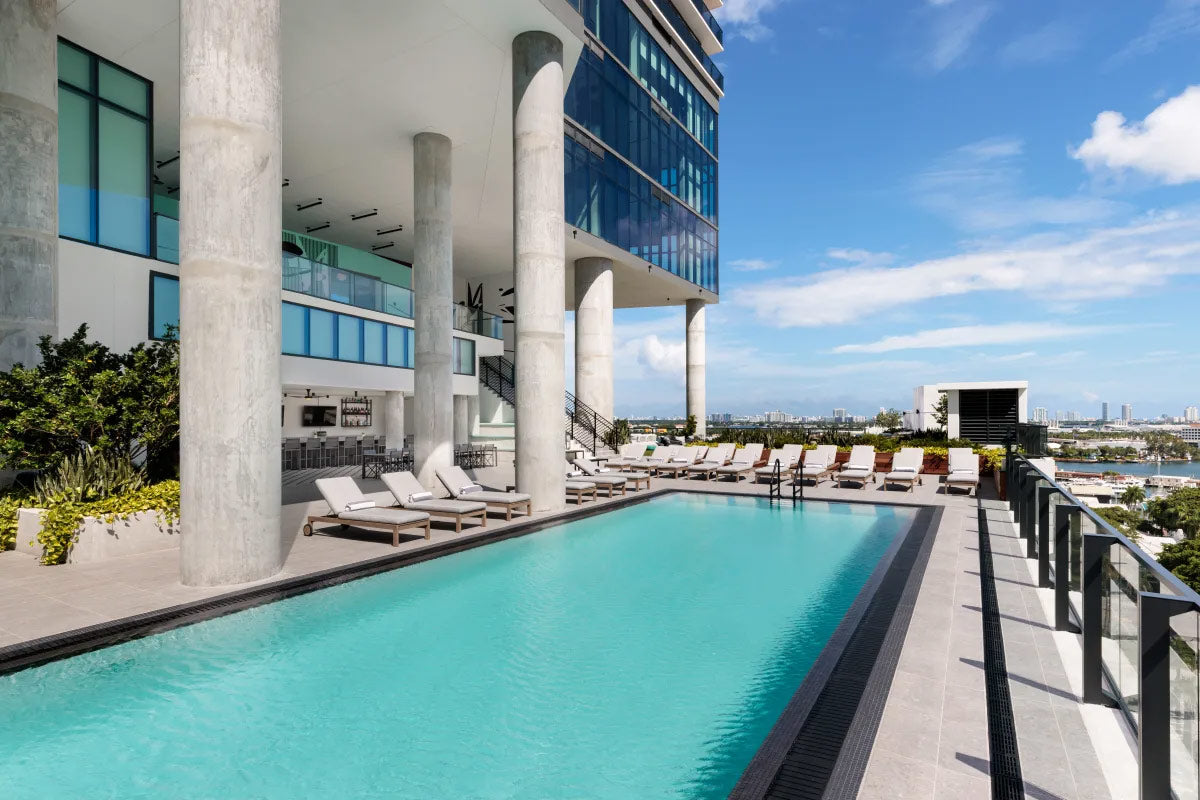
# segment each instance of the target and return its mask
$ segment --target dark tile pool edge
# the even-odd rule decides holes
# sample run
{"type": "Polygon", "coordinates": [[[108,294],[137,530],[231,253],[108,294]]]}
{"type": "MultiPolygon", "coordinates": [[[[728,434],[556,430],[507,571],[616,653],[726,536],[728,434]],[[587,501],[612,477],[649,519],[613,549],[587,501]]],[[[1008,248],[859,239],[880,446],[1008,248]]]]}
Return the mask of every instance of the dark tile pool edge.
{"type": "Polygon", "coordinates": [[[775,797],[827,797],[850,798],[856,795],[867,764],[934,539],[943,514],[941,506],[907,506],[919,511],[908,531],[889,547],[729,796],[741,800],[775,797]],[[844,660],[869,639],[879,639],[877,652],[869,670],[844,660]],[[834,744],[833,752],[813,753],[805,740],[815,736],[825,749],[834,744]]]}
{"type": "Polygon", "coordinates": [[[0,648],[0,676],[245,610],[253,607],[322,589],[553,527],[681,492],[671,488],[659,488],[609,500],[572,507],[559,513],[508,525],[399,553],[390,554],[253,586],[206,598],[26,641],[0,648]]]}

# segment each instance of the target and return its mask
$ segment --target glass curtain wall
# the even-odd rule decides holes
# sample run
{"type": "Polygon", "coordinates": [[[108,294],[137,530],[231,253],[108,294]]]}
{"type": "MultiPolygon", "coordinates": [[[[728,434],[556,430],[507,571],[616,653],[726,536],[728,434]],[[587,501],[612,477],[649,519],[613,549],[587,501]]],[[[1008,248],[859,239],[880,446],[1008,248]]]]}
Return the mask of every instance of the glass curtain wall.
{"type": "Polygon", "coordinates": [[[152,237],[150,219],[152,125],[152,83],[64,40],[58,41],[59,87],[59,224],[61,236],[141,255],[150,255],[152,237]]]}

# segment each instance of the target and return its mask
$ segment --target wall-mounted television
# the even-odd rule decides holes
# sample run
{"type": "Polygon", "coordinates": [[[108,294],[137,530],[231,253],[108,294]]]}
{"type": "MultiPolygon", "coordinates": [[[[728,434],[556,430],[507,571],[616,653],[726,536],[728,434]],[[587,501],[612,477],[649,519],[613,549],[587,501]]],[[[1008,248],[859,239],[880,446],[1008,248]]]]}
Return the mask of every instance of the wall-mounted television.
{"type": "Polygon", "coordinates": [[[301,424],[305,427],[332,427],[337,425],[337,410],[335,406],[302,406],[301,424]]]}

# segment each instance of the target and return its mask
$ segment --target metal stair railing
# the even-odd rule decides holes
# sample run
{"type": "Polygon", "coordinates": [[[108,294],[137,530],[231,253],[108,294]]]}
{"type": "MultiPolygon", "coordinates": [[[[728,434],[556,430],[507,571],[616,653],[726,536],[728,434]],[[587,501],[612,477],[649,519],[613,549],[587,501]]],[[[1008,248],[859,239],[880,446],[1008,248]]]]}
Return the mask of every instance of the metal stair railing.
{"type": "MultiPolygon", "coordinates": [[[[600,446],[607,447],[614,426],[612,422],[578,399],[570,392],[565,392],[565,414],[568,435],[596,455],[600,446]]],[[[479,377],[484,386],[515,408],[516,394],[515,363],[502,356],[487,356],[479,359],[479,377]]]]}

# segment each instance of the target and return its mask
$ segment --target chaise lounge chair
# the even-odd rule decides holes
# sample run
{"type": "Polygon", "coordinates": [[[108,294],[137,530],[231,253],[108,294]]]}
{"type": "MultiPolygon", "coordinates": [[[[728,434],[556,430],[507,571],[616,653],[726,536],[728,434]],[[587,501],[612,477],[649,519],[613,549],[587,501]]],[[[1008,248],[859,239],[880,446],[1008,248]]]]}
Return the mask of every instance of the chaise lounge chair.
{"type": "Polygon", "coordinates": [[[686,472],[692,476],[703,476],[705,480],[711,479],[718,468],[729,464],[737,445],[733,443],[720,443],[714,447],[710,447],[704,460],[689,467],[686,472]]]}
{"type": "Polygon", "coordinates": [[[708,446],[686,446],[679,449],[676,455],[653,470],[654,474],[660,477],[668,477],[677,478],[682,476],[690,467],[703,459],[708,450],[708,446]]]}
{"type": "Polygon", "coordinates": [[[651,476],[649,472],[619,471],[612,470],[607,467],[597,467],[593,462],[580,458],[574,460],[571,464],[590,479],[601,476],[624,478],[626,482],[626,488],[631,487],[635,490],[639,489],[640,484],[644,482],[646,490],[650,488],[651,476]]]}
{"type": "Polygon", "coordinates": [[[969,448],[950,448],[948,453],[949,467],[949,472],[945,480],[945,485],[947,494],[952,487],[965,488],[969,496],[973,490],[978,496],[979,479],[979,457],[969,448]]]}
{"type": "Polygon", "coordinates": [[[592,500],[597,501],[597,484],[588,480],[576,479],[567,479],[565,486],[566,494],[575,498],[577,504],[582,504],[585,500],[586,496],[590,494],[592,500]]]}
{"type": "Polygon", "coordinates": [[[648,456],[644,456],[628,464],[624,464],[625,469],[650,471],[667,462],[676,455],[681,446],[677,445],[660,445],[648,456]]]}
{"type": "Polygon", "coordinates": [[[622,468],[634,463],[639,460],[644,456],[646,448],[645,443],[639,443],[635,442],[619,446],[618,455],[605,460],[605,466],[608,468],[622,468]]]}
{"type": "Polygon", "coordinates": [[[822,479],[832,476],[837,453],[837,445],[819,445],[812,449],[803,451],[803,456],[798,464],[792,480],[794,481],[812,480],[814,486],[818,485],[822,479]]]}
{"type": "Polygon", "coordinates": [[[431,539],[430,514],[418,511],[410,511],[384,507],[377,507],[375,502],[366,498],[351,477],[316,479],[316,487],[332,511],[329,515],[309,515],[302,531],[305,536],[313,536],[313,523],[326,523],[357,527],[391,530],[392,536],[392,547],[399,546],[399,530],[414,527],[423,527],[425,540],[431,539]]]}
{"type": "Polygon", "coordinates": [[[735,451],[731,463],[716,470],[717,480],[727,476],[732,476],[735,482],[740,482],[742,476],[753,473],[764,449],[764,445],[760,443],[747,444],[741,449],[735,451]]]}
{"type": "Polygon", "coordinates": [[[848,462],[837,474],[835,479],[840,489],[844,481],[851,481],[860,483],[860,488],[865,489],[869,477],[873,483],[877,481],[874,468],[875,454],[874,447],[867,445],[856,445],[852,449],[848,462]]]}
{"type": "Polygon", "coordinates": [[[566,466],[566,474],[569,482],[580,481],[593,484],[598,492],[603,487],[606,491],[606,496],[612,498],[618,488],[622,496],[626,494],[626,478],[608,474],[587,475],[572,463],[568,462],[566,466]]]}
{"type": "Polygon", "coordinates": [[[884,489],[886,490],[889,484],[907,484],[909,492],[914,491],[917,484],[922,483],[921,473],[924,459],[924,448],[904,447],[893,458],[893,463],[891,469],[884,477],[884,489]]]}
{"type": "Polygon", "coordinates": [[[461,467],[456,465],[436,469],[435,474],[453,498],[470,502],[481,502],[490,508],[503,510],[507,521],[511,521],[513,511],[523,510],[526,516],[531,515],[531,496],[523,493],[489,491],[474,482],[461,467]]]}
{"type": "Polygon", "coordinates": [[[486,513],[487,505],[482,502],[472,502],[455,499],[438,499],[420,484],[412,473],[405,471],[380,474],[380,478],[396,500],[398,505],[409,510],[428,512],[432,517],[453,520],[455,524],[455,532],[461,532],[463,520],[478,518],[482,527],[486,527],[487,519],[486,513]]]}
{"type": "Polygon", "coordinates": [[[781,480],[788,473],[794,470],[801,456],[803,449],[801,445],[789,444],[781,448],[770,451],[765,465],[756,469],[754,474],[756,482],[772,479],[774,475],[775,461],[780,461],[781,480]]]}

